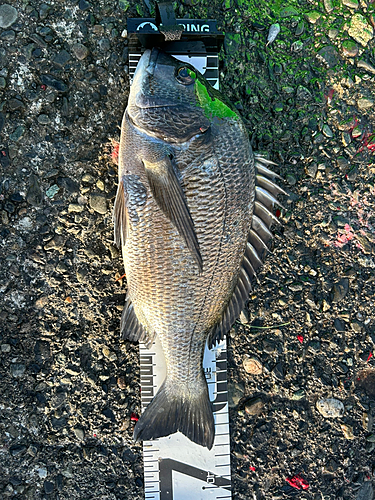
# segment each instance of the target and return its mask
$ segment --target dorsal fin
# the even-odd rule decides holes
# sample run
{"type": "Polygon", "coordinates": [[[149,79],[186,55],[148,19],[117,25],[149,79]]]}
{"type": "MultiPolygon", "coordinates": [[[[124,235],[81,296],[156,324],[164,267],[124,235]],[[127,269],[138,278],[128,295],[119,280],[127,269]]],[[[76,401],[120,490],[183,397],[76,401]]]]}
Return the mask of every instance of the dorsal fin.
{"type": "Polygon", "coordinates": [[[256,191],[256,197],[251,224],[237,283],[235,287],[231,298],[223,312],[221,319],[213,329],[208,338],[208,345],[210,348],[216,343],[223,339],[237,318],[245,305],[252,288],[251,281],[262,264],[264,256],[269,247],[269,243],[272,236],[270,229],[274,222],[279,223],[278,219],[273,215],[272,210],[275,203],[282,206],[276,198],[278,194],[288,194],[274,183],[273,179],[279,176],[268,169],[265,165],[275,165],[274,163],[255,154],[255,167],[257,171],[255,187],[256,191]]]}

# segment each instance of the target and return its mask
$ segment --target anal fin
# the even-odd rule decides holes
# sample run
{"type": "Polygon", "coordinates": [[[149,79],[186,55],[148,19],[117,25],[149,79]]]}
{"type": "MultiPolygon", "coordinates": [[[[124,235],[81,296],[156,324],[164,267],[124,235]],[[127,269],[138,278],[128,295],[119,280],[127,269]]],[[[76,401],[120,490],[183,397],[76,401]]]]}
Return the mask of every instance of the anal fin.
{"type": "Polygon", "coordinates": [[[150,347],[154,339],[155,335],[151,335],[147,332],[145,328],[140,322],[135,314],[134,307],[129,297],[127,296],[125,301],[125,305],[122,314],[120,326],[121,339],[137,342],[144,342],[147,348],[150,347]]]}

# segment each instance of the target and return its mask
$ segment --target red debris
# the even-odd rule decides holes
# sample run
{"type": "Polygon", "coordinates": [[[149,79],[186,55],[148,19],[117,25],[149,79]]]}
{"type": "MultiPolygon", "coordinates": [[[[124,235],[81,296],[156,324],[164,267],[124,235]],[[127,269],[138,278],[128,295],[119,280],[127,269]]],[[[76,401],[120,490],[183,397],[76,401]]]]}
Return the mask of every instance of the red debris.
{"type": "Polygon", "coordinates": [[[330,104],[335,91],[333,90],[335,89],[330,89],[330,92],[329,90],[327,97],[326,95],[327,103],[329,106],[330,104]]]}
{"type": "Polygon", "coordinates": [[[297,335],[297,337],[298,341],[302,344],[304,339],[302,335],[301,334],[297,335]]]}
{"type": "Polygon", "coordinates": [[[369,362],[369,361],[373,355],[373,354],[374,353],[370,352],[367,359],[367,362],[369,362]]]}
{"type": "Polygon", "coordinates": [[[309,485],[305,479],[299,474],[298,474],[290,478],[286,478],[286,481],[293,487],[300,490],[301,489],[305,490],[309,488],[309,485]]]}
{"type": "Polygon", "coordinates": [[[281,213],[281,212],[278,208],[275,213],[275,215],[278,219],[280,217],[281,213]]]}
{"type": "Polygon", "coordinates": [[[112,139],[111,141],[112,145],[112,150],[111,157],[114,164],[118,165],[119,147],[119,143],[116,141],[112,139]]]}
{"type": "Polygon", "coordinates": [[[139,416],[135,413],[133,413],[135,412],[131,413],[131,418],[130,416],[131,421],[137,422],[139,420],[139,416]]]}
{"type": "Polygon", "coordinates": [[[249,466],[249,469],[253,471],[254,471],[257,469],[253,466],[249,466]]]}
{"type": "Polygon", "coordinates": [[[41,88],[44,92],[46,90],[47,86],[43,84],[42,86],[41,84],[41,88]]]}

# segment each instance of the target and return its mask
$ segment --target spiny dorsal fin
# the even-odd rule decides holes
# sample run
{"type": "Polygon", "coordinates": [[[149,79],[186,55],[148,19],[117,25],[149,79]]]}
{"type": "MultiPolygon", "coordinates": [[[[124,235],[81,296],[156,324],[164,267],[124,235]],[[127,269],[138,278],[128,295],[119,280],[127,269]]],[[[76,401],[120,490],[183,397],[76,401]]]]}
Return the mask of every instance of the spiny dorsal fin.
{"type": "Polygon", "coordinates": [[[257,171],[256,180],[256,201],[255,199],[251,225],[237,284],[233,292],[231,299],[223,313],[221,321],[214,328],[208,338],[208,346],[211,348],[214,344],[223,339],[237,318],[245,305],[251,290],[251,278],[256,277],[256,272],[262,264],[264,256],[269,247],[269,243],[272,237],[270,229],[274,222],[279,223],[278,219],[273,215],[272,210],[275,203],[282,206],[276,198],[278,194],[288,194],[270,180],[280,176],[268,169],[265,165],[276,165],[272,162],[265,159],[258,155],[255,155],[255,166],[257,171]]]}

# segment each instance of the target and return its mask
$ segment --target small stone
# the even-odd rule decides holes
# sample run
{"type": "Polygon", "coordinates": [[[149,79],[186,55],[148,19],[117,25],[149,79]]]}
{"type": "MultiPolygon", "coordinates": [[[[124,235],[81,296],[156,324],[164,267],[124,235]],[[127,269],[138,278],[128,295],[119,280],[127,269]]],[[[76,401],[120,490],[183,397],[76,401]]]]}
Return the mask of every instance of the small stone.
{"type": "Polygon", "coordinates": [[[351,440],[355,439],[354,438],[353,429],[351,426],[345,424],[341,424],[341,428],[346,439],[351,440]]]}
{"type": "Polygon", "coordinates": [[[104,182],[102,180],[98,180],[96,184],[96,185],[98,188],[99,189],[102,191],[104,191],[105,187],[104,182]]]}
{"type": "Polygon", "coordinates": [[[304,33],[305,27],[305,23],[302,21],[300,21],[297,25],[295,32],[295,35],[298,36],[302,35],[304,33]]]}
{"type": "Polygon", "coordinates": [[[62,237],[57,235],[58,236],[56,236],[45,244],[44,249],[47,250],[56,250],[62,252],[65,242],[65,241],[62,237]]]}
{"type": "Polygon", "coordinates": [[[311,163],[305,167],[305,171],[308,176],[312,178],[315,178],[316,175],[318,170],[318,167],[316,163],[313,162],[311,163]]]}
{"type": "Polygon", "coordinates": [[[43,198],[43,194],[40,188],[37,176],[33,174],[31,174],[29,178],[29,187],[26,196],[26,201],[31,205],[35,207],[39,207],[41,205],[43,198]]]}
{"type": "Polygon", "coordinates": [[[323,133],[326,137],[331,138],[333,137],[333,133],[329,126],[326,124],[324,124],[322,130],[323,133]]]}
{"type": "Polygon", "coordinates": [[[127,386],[125,377],[123,376],[119,376],[117,380],[117,384],[120,389],[122,390],[126,389],[127,386]]]}
{"type": "Polygon", "coordinates": [[[80,10],[84,11],[89,9],[91,6],[91,4],[85,0],[80,0],[78,5],[80,10]]]}
{"type": "Polygon", "coordinates": [[[250,320],[250,315],[248,310],[247,309],[243,309],[240,314],[240,316],[239,318],[241,323],[244,324],[248,324],[250,320]]]}
{"type": "Polygon", "coordinates": [[[350,27],[348,31],[349,35],[357,42],[361,44],[362,46],[366,46],[373,37],[373,27],[369,24],[364,16],[358,13],[357,13],[352,16],[350,23],[350,27]]]}
{"type": "Polygon", "coordinates": [[[341,301],[347,294],[349,289],[349,282],[348,278],[342,278],[338,283],[334,284],[334,285],[331,292],[332,296],[332,301],[333,303],[337,303],[341,301]]]}
{"type": "Polygon", "coordinates": [[[361,109],[368,109],[373,107],[374,106],[374,102],[372,99],[360,98],[362,99],[358,99],[357,104],[358,108],[361,109]]]}
{"type": "Polygon", "coordinates": [[[45,481],[43,486],[44,490],[47,495],[51,494],[54,490],[54,483],[50,481],[45,481]]]}
{"type": "Polygon", "coordinates": [[[290,174],[287,174],[286,176],[286,180],[288,183],[288,184],[292,186],[296,184],[297,180],[294,175],[290,174]]]}
{"type": "Polygon", "coordinates": [[[317,410],[326,418],[337,418],[343,415],[345,410],[344,406],[342,402],[334,398],[325,398],[327,399],[322,399],[317,402],[316,405],[317,410]]]}
{"type": "Polygon", "coordinates": [[[357,62],[357,67],[361,68],[365,70],[370,73],[375,74],[375,67],[373,66],[369,63],[365,61],[361,60],[357,62]]]}
{"type": "Polygon", "coordinates": [[[297,389],[292,395],[292,400],[297,400],[297,401],[305,397],[305,393],[304,389],[297,389]]]}
{"type": "Polygon", "coordinates": [[[325,46],[317,52],[317,56],[330,68],[334,67],[338,64],[339,60],[338,59],[338,55],[336,49],[332,46],[325,46]]]}
{"type": "Polygon", "coordinates": [[[16,9],[12,6],[8,4],[4,4],[0,6],[0,28],[7,28],[13,24],[16,20],[18,16],[18,13],[16,9]]]}
{"type": "Polygon", "coordinates": [[[358,0],[342,0],[343,5],[347,6],[348,7],[353,9],[357,9],[359,6],[358,0]]]}
{"type": "Polygon", "coordinates": [[[263,370],[263,367],[261,362],[258,358],[252,357],[246,357],[243,361],[243,365],[246,372],[247,373],[254,375],[258,375],[262,374],[263,370]]]}
{"type": "Polygon", "coordinates": [[[92,193],[89,200],[90,207],[98,213],[103,214],[107,213],[107,204],[105,196],[98,194],[92,193]]]}
{"type": "Polygon", "coordinates": [[[332,0],[324,0],[324,7],[327,13],[329,14],[334,9],[334,5],[332,0]]]}
{"type": "Polygon", "coordinates": [[[46,196],[50,198],[51,199],[58,193],[60,189],[58,185],[54,184],[46,191],[46,196]]]}
{"type": "Polygon", "coordinates": [[[0,347],[1,352],[5,353],[10,352],[11,348],[10,344],[2,344],[0,347]]]}
{"type": "Polygon", "coordinates": [[[116,361],[117,359],[117,355],[110,350],[106,345],[102,350],[104,356],[111,361],[116,361]]]}
{"type": "Polygon", "coordinates": [[[75,435],[77,438],[78,439],[82,441],[84,440],[84,431],[82,429],[78,428],[74,428],[73,431],[75,435]]]}
{"type": "Polygon", "coordinates": [[[9,136],[9,138],[13,141],[17,142],[23,135],[25,131],[25,128],[21,125],[17,127],[16,128],[9,136]]]}
{"type": "Polygon", "coordinates": [[[282,381],[283,381],[285,377],[284,370],[283,366],[281,362],[278,362],[272,371],[272,373],[277,380],[282,381]]]}
{"type": "Polygon", "coordinates": [[[58,91],[64,92],[68,90],[68,86],[63,82],[62,81],[57,79],[51,75],[47,74],[45,75],[41,75],[40,78],[42,84],[49,86],[53,88],[58,91]]]}
{"type": "Polygon", "coordinates": [[[374,496],[374,492],[373,487],[371,481],[365,481],[357,493],[356,498],[355,500],[373,500],[374,496]]]}
{"type": "Polygon", "coordinates": [[[14,98],[13,98],[8,101],[8,107],[10,111],[15,111],[21,109],[22,109],[26,106],[24,104],[21,100],[14,98]]]}
{"type": "Polygon", "coordinates": [[[25,445],[12,445],[9,450],[12,456],[14,457],[20,455],[25,452],[27,448],[26,447],[25,445]]]}
{"type": "Polygon", "coordinates": [[[309,23],[314,24],[318,23],[317,22],[321,17],[321,13],[316,11],[313,11],[305,14],[305,17],[309,23]]]}
{"type": "Polygon", "coordinates": [[[61,50],[53,60],[54,63],[58,66],[63,67],[70,59],[70,54],[65,50],[61,50]]]}
{"type": "Polygon", "coordinates": [[[68,208],[68,212],[71,213],[79,213],[83,211],[84,209],[84,207],[78,204],[69,204],[68,208]]]}
{"type": "Polygon", "coordinates": [[[235,408],[244,395],[244,391],[245,389],[243,384],[241,383],[237,383],[229,382],[228,385],[228,404],[230,408],[235,408]]]}
{"type": "Polygon", "coordinates": [[[49,124],[51,120],[50,120],[49,116],[45,114],[42,114],[38,116],[37,120],[39,124],[45,125],[49,124]]]}
{"type": "Polygon", "coordinates": [[[42,467],[40,468],[38,468],[37,471],[40,478],[41,479],[42,479],[46,478],[48,473],[46,468],[42,467]]]}
{"type": "Polygon", "coordinates": [[[79,60],[83,60],[88,56],[89,52],[89,50],[83,44],[79,43],[74,43],[72,46],[72,51],[75,57],[79,60]]]}
{"type": "Polygon", "coordinates": [[[261,397],[257,397],[251,399],[246,402],[245,406],[245,410],[247,414],[254,416],[260,415],[262,412],[264,407],[264,403],[261,397]]]}
{"type": "Polygon", "coordinates": [[[89,184],[93,184],[95,182],[95,178],[90,174],[86,173],[87,174],[84,174],[82,178],[82,182],[89,184]]]}
{"type": "Polygon", "coordinates": [[[22,378],[26,369],[26,367],[24,364],[16,363],[15,363],[11,365],[10,369],[12,376],[16,378],[22,378]]]}
{"type": "Polygon", "coordinates": [[[353,57],[357,56],[358,52],[358,47],[356,43],[351,40],[345,40],[342,44],[342,54],[346,57],[353,57]]]}

